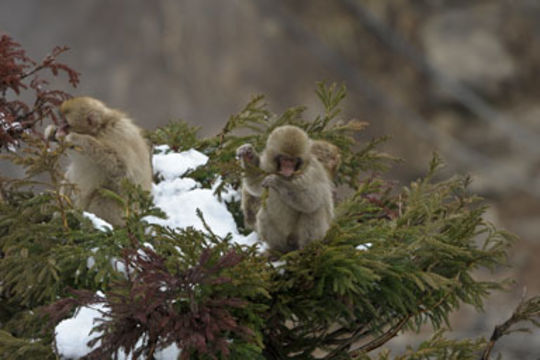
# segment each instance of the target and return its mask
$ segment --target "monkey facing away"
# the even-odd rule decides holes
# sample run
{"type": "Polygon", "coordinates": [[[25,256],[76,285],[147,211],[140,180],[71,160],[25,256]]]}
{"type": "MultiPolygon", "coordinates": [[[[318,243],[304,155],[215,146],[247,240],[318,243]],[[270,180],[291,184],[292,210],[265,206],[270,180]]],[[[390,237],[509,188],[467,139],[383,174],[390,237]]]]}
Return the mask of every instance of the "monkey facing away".
{"type": "Polygon", "coordinates": [[[341,164],[341,156],[339,148],[335,145],[327,141],[321,140],[311,140],[311,151],[314,156],[321,162],[327,171],[329,175],[332,181],[336,175],[341,164]]]}
{"type": "Polygon", "coordinates": [[[151,191],[152,177],[150,150],[139,129],[127,115],[117,110],[109,108],[99,100],[89,97],[78,97],[64,101],[60,107],[60,111],[66,120],[65,124],[58,128],[54,125],[49,125],[45,131],[45,137],[51,140],[57,140],[62,137],[74,146],[67,151],[70,161],[65,176],[67,182],[76,186],[70,195],[76,207],[93,213],[114,225],[124,225],[121,206],[116,201],[101,194],[99,189],[106,189],[117,193],[121,193],[121,180],[125,178],[131,182],[140,185],[143,190],[151,191]]]}
{"type": "Polygon", "coordinates": [[[260,239],[268,244],[271,250],[283,253],[302,248],[310,242],[316,240],[321,240],[330,226],[333,215],[333,187],[329,172],[317,158],[311,149],[313,142],[303,130],[294,126],[286,125],[274,129],[268,138],[266,146],[259,158],[251,144],[244,144],[236,150],[244,171],[242,190],[242,205],[247,225],[254,225],[260,239]],[[261,205],[261,198],[264,189],[268,189],[268,195],[261,205]]]}

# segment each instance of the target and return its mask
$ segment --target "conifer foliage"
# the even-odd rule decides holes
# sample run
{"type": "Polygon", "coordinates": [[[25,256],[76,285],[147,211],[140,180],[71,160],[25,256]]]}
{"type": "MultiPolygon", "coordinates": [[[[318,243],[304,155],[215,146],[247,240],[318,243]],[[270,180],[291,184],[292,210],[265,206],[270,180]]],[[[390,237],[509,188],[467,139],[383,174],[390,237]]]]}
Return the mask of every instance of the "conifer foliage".
{"type": "MultiPolygon", "coordinates": [[[[402,188],[376,175],[391,164],[392,158],[375,150],[380,138],[358,147],[358,133],[367,125],[361,122],[340,120],[340,104],[345,97],[345,87],[321,84],[316,88],[324,111],[314,119],[305,119],[302,107],[293,108],[280,115],[271,114],[261,96],[253,98],[239,113],[230,117],[220,133],[211,138],[199,139],[196,129],[177,121],[147,134],[155,145],[167,144],[174,152],[194,148],[210,157],[208,163],[186,174],[220,196],[224,190],[239,187],[241,171],[235,158],[235,148],[248,141],[261,151],[269,133],[277,126],[290,123],[304,128],[312,138],[329,140],[342,150],[342,163],[335,181],[351,190],[351,195],[337,204],[336,217],[324,240],[287,254],[276,262],[270,262],[257,247],[235,243],[230,235],[218,237],[204,221],[204,213],[197,214],[206,226],[205,232],[191,227],[174,229],[147,222],[148,216],[163,217],[164,213],[153,204],[151,196],[126,182],[125,208],[126,227],[100,231],[59,192],[61,146],[52,150],[36,131],[23,136],[9,127],[22,115],[31,125],[46,118],[65,95],[55,91],[34,105],[21,105],[21,99],[7,101],[6,88],[19,93],[21,79],[44,68],[67,71],[73,84],[77,83],[76,73],[50,59],[32,69],[18,63],[28,61],[21,49],[8,37],[1,38],[0,80],[3,147],[17,143],[23,147],[4,156],[28,170],[24,179],[2,179],[3,197],[0,204],[0,359],[56,359],[58,355],[54,342],[54,326],[80,306],[100,304],[101,317],[95,322],[93,349],[85,358],[94,359],[116,358],[122,352],[134,358],[154,359],[158,351],[173,344],[180,349],[180,359],[389,359],[393,356],[385,349],[372,356],[372,350],[380,349],[401,331],[413,331],[428,323],[435,333],[418,347],[394,356],[399,359],[488,359],[497,339],[512,332],[515,324],[526,320],[538,326],[540,304],[537,298],[524,301],[509,320],[497,328],[490,339],[448,340],[443,336],[451,313],[466,303],[481,309],[485,298],[504,284],[475,280],[473,271],[480,268],[494,268],[502,264],[514,237],[493,227],[482,218],[485,209],[481,200],[468,191],[469,178],[456,177],[443,181],[434,180],[442,161],[435,155],[424,177],[402,188]],[[48,181],[36,182],[35,175],[48,175],[48,181]]],[[[226,202],[240,230],[245,232],[237,198],[226,202]]]]}

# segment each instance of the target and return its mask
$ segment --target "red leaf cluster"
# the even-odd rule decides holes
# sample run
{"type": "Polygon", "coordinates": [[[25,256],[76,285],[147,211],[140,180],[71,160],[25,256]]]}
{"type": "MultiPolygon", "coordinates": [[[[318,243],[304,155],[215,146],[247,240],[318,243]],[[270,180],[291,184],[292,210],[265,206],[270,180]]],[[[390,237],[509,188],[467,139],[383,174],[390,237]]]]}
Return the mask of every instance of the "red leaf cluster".
{"type": "Polygon", "coordinates": [[[49,82],[41,76],[45,70],[50,70],[53,76],[58,76],[61,72],[66,73],[72,86],[76,87],[79,82],[79,74],[66,65],[57,61],[57,57],[68,49],[67,47],[57,47],[39,63],[27,56],[24,49],[8,35],[1,35],[0,40],[0,149],[18,145],[21,135],[26,132],[35,132],[35,126],[46,118],[56,123],[57,117],[54,111],[70,95],[62,91],[48,88],[49,82]],[[26,102],[19,99],[24,95],[32,100],[26,102]]]}
{"type": "MultiPolygon", "coordinates": [[[[140,355],[151,359],[156,349],[163,348],[175,343],[182,351],[182,359],[189,359],[191,354],[205,354],[210,358],[217,359],[218,353],[226,358],[229,354],[229,344],[231,339],[240,337],[247,340],[253,337],[253,330],[238,323],[233,313],[235,309],[240,309],[246,305],[246,301],[221,294],[219,288],[224,285],[230,285],[231,279],[220,275],[227,268],[234,267],[242,260],[242,256],[233,251],[218,257],[211,249],[204,250],[197,265],[174,274],[166,268],[165,259],[149,248],[126,251],[125,256],[126,267],[131,270],[125,280],[115,283],[112,289],[103,297],[87,291],[74,291],[79,305],[102,303],[110,310],[105,312],[95,328],[101,335],[89,343],[90,347],[101,340],[101,345],[85,358],[92,359],[112,358],[120,347],[137,359],[140,355]]],[[[48,312],[52,315],[57,310],[64,311],[68,304],[73,304],[72,300],[60,300],[56,306],[50,306],[48,312]]]]}

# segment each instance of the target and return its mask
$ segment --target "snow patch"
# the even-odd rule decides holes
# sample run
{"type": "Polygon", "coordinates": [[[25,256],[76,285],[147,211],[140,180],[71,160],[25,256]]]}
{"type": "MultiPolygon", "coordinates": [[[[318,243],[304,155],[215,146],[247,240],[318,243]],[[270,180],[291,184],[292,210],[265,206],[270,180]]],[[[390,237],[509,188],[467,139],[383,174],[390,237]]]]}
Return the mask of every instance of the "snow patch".
{"type": "Polygon", "coordinates": [[[169,146],[161,145],[154,148],[159,152],[153,156],[154,173],[162,176],[164,180],[158,184],[154,184],[152,190],[155,205],[165,212],[168,218],[164,219],[151,216],[144,218],[150,223],[173,228],[186,228],[191,226],[197,230],[206,231],[202,221],[197,215],[197,208],[201,211],[204,219],[213,233],[224,238],[229,232],[235,241],[242,244],[253,244],[258,241],[252,237],[248,240],[245,236],[239,234],[233,216],[227,209],[225,201],[239,199],[240,195],[231,186],[226,186],[220,201],[214,194],[215,189],[220,185],[222,181],[219,177],[211,189],[205,189],[192,178],[181,178],[187,171],[205,164],[208,160],[207,156],[193,149],[179,153],[170,152],[169,146]]]}
{"type": "Polygon", "coordinates": [[[168,152],[170,150],[168,146],[164,145],[161,145],[154,148],[160,152],[154,155],[152,159],[153,168],[155,173],[161,175],[165,180],[169,181],[185,174],[187,171],[195,169],[200,166],[205,164],[208,160],[208,156],[205,155],[194,149],[192,149],[180,153],[168,152]]]}
{"type": "Polygon", "coordinates": [[[372,243],[367,243],[365,244],[361,244],[356,246],[356,250],[359,250],[364,251],[369,249],[370,247],[371,249],[372,243]]]}
{"type": "Polygon", "coordinates": [[[106,311],[107,308],[101,304],[96,304],[91,307],[87,306],[81,307],[72,318],[61,321],[55,328],[57,352],[64,358],[71,359],[77,359],[87,354],[100,345],[99,340],[92,349],[86,344],[91,340],[99,336],[98,333],[89,334],[94,326],[94,319],[103,317],[100,311],[106,311]]]}
{"type": "Polygon", "coordinates": [[[90,213],[85,211],[84,213],[83,211],[83,216],[91,221],[96,229],[97,229],[104,232],[113,230],[113,226],[104,220],[95,215],[96,214],[90,213]]]}
{"type": "Polygon", "coordinates": [[[168,219],[162,219],[154,217],[146,217],[148,222],[170,227],[175,228],[184,228],[191,226],[198,230],[205,231],[204,225],[197,215],[197,208],[201,211],[205,220],[212,231],[218,236],[223,237],[230,233],[234,235],[238,235],[232,214],[228,211],[224,203],[218,201],[210,189],[194,189],[190,191],[182,191],[178,189],[176,194],[168,196],[159,196],[154,192],[154,203],[168,215],[168,219]]]}

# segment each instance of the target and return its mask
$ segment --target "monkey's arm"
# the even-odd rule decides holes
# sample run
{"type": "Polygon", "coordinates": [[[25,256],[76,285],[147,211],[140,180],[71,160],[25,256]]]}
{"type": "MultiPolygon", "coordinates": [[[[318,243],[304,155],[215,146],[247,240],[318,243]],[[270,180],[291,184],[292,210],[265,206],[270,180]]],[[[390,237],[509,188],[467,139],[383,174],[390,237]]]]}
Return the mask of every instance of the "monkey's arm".
{"type": "Polygon", "coordinates": [[[256,197],[260,197],[263,191],[262,182],[264,178],[264,175],[259,167],[260,160],[259,156],[251,144],[244,144],[237,149],[236,154],[240,162],[241,167],[244,169],[243,178],[242,178],[244,187],[249,194],[256,197]]]}
{"type": "Polygon", "coordinates": [[[276,191],[282,201],[295,210],[304,213],[312,213],[319,209],[324,203],[326,198],[325,194],[329,189],[330,185],[320,181],[313,177],[306,174],[299,178],[292,181],[275,174],[273,174],[266,177],[262,183],[263,187],[272,189],[276,191]]]}
{"type": "Polygon", "coordinates": [[[245,188],[249,193],[251,195],[257,197],[261,197],[264,190],[262,184],[264,177],[265,176],[255,172],[249,173],[247,169],[243,177],[243,184],[245,188]]]}
{"type": "Polygon", "coordinates": [[[89,135],[76,133],[70,133],[66,138],[67,141],[73,144],[76,148],[79,147],[81,153],[89,157],[104,169],[108,175],[114,178],[120,178],[126,175],[126,167],[123,161],[121,160],[116,151],[103,144],[94,137],[89,135]]]}

